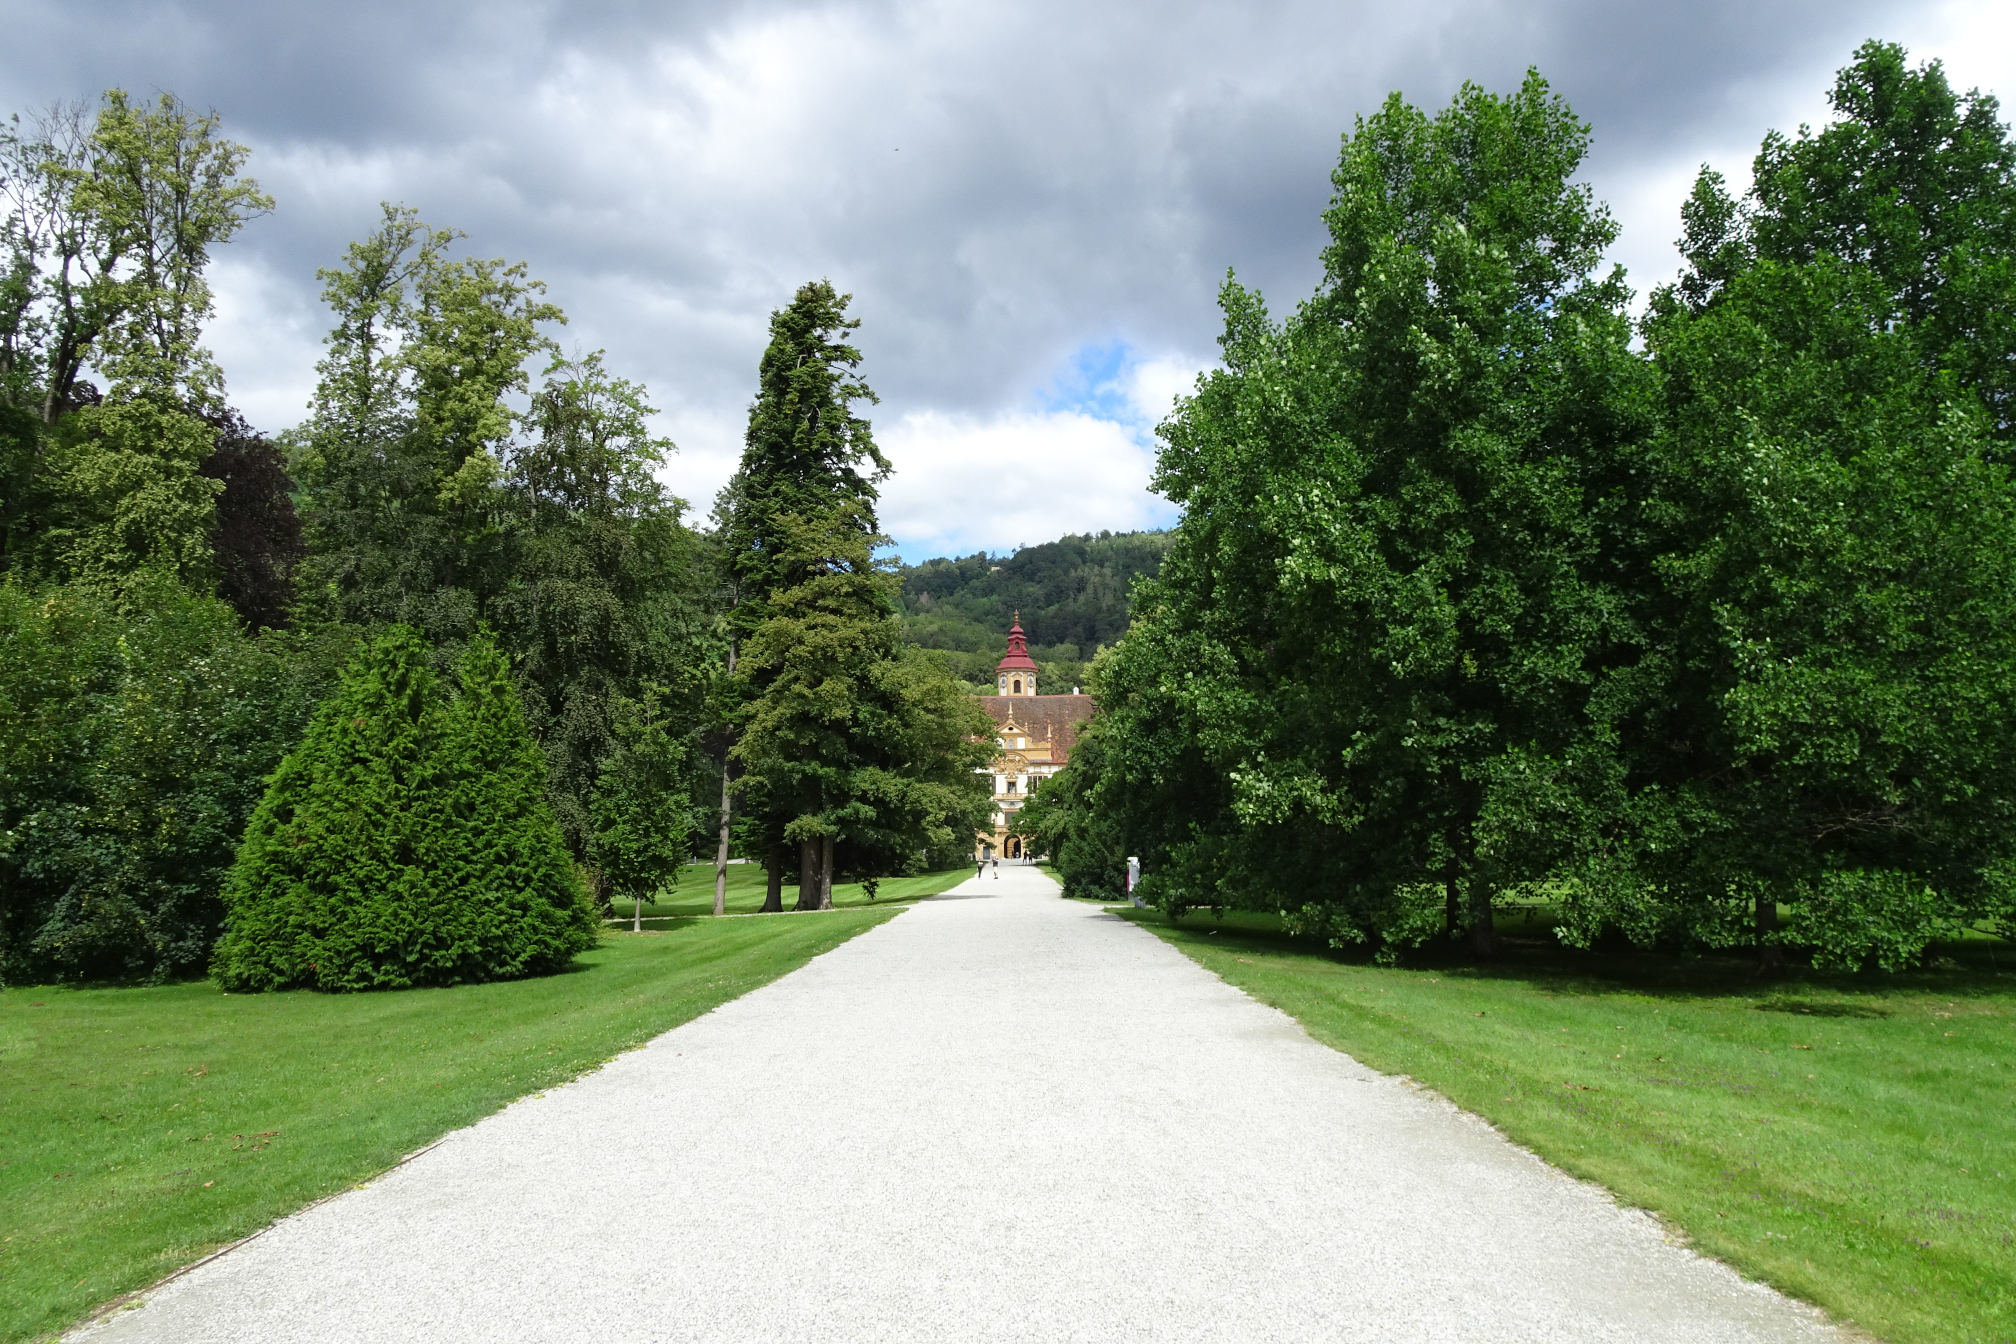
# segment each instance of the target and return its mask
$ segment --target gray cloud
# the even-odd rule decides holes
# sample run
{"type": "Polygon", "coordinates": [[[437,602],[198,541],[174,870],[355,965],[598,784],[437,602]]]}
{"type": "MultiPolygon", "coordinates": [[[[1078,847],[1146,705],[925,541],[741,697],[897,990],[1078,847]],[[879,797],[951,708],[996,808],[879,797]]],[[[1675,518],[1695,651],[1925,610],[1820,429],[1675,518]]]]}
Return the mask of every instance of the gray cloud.
{"type": "MultiPolygon", "coordinates": [[[[1630,6],[1587,0],[1505,4],[1024,6],[789,4],[505,3],[482,8],[371,0],[344,6],[14,2],[0,59],[0,105],[19,109],[108,87],[165,88],[220,113],[281,205],[228,249],[214,339],[240,402],[273,429],[300,414],[321,334],[314,278],[391,198],[468,232],[473,250],[528,260],[573,319],[564,341],[608,348],[618,369],[649,383],[684,451],[673,480],[704,504],[734,456],[768,314],[803,280],[825,274],[854,294],[881,424],[905,425],[906,510],[984,477],[988,461],[934,462],[926,428],[954,424],[942,452],[1001,454],[1049,464],[1034,488],[1048,501],[1071,499],[1068,459],[1006,446],[1045,433],[1036,400],[1082,346],[1124,341],[1145,361],[1207,362],[1217,333],[1214,292],[1228,265],[1285,309],[1316,281],[1322,211],[1340,134],[1396,87],[1427,107],[1445,103],[1465,78],[1504,88],[1536,64],[1596,128],[1589,175],[1627,229],[1618,253],[1642,288],[1665,277],[1684,182],[1702,158],[1745,160],[1767,127],[1817,112],[1830,73],[1866,35],[1914,38],[1967,27],[1992,7],[1967,0],[1933,12],[1896,0],[1630,6]]],[[[1069,527],[1145,517],[1137,497],[1047,510],[1069,527]]],[[[1007,545],[977,520],[944,545],[1007,545]]],[[[1102,440],[1073,424],[1086,453],[1102,440]]]]}

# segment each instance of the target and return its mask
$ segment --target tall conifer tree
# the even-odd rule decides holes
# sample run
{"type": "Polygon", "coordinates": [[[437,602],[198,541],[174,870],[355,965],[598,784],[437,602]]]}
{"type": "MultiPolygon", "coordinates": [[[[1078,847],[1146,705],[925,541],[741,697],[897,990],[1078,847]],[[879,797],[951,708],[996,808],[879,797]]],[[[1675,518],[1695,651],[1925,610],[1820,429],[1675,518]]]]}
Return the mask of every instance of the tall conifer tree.
{"type": "MultiPolygon", "coordinates": [[[[731,630],[726,658],[733,675],[722,682],[720,713],[732,727],[767,686],[770,673],[739,665],[742,644],[772,615],[775,595],[809,578],[810,571],[787,560],[789,528],[853,505],[849,524],[865,538],[877,533],[872,504],[891,467],[874,443],[870,423],[855,411],[856,402],[875,403],[875,394],[858,372],[862,356],[847,338],[861,323],[845,314],[849,297],[822,280],[801,285],[790,304],[772,314],[769,341],[759,366],[757,397],[752,402],[741,464],[715,504],[731,630]]],[[[767,814],[745,814],[746,828],[763,852],[769,876],[765,910],[781,909],[781,883],[786,861],[785,829],[794,817],[776,789],[752,780],[740,789],[746,806],[766,798],[767,814]]],[[[717,907],[725,882],[725,842],[717,861],[717,907]]],[[[800,846],[801,890],[805,886],[811,849],[800,846]]],[[[723,780],[734,769],[735,753],[723,750],[723,780]]],[[[725,797],[719,820],[725,837],[732,820],[725,797]]]]}

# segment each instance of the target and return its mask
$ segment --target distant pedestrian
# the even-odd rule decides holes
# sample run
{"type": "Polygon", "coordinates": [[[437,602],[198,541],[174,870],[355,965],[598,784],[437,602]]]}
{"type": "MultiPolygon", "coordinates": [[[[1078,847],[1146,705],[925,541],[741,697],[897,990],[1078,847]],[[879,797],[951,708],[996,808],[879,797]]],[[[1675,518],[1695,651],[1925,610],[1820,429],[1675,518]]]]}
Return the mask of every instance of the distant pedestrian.
{"type": "Polygon", "coordinates": [[[992,859],[993,875],[995,880],[999,880],[999,857],[997,856],[992,859]]]}
{"type": "Polygon", "coordinates": [[[986,857],[984,854],[976,857],[976,881],[984,876],[986,869],[986,857]]]}

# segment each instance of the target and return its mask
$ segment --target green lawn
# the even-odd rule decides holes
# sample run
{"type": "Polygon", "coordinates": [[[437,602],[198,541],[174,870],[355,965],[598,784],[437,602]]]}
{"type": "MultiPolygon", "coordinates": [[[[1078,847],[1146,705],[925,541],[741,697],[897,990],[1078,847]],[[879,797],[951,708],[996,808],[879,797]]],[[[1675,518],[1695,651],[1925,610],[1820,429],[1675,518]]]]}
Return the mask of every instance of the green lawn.
{"type": "Polygon", "coordinates": [[[2016,1340],[2016,967],[2006,946],[1919,976],[1863,981],[1806,976],[1760,983],[1738,961],[1571,955],[1532,943],[1486,969],[1457,964],[1400,969],[1341,959],[1287,940],[1255,917],[1192,915],[1173,928],[1159,912],[1122,910],[1234,985],[1297,1018],[1317,1038],[1382,1071],[1411,1075],[1557,1164],[1665,1217],[1702,1249],[1895,1344],[2016,1340]]]}
{"type": "Polygon", "coordinates": [[[137,989],[0,989],[0,1337],[18,1341],[66,1326],[98,1304],[137,1288],[318,1198],[369,1178],[449,1130],[471,1123],[516,1097],[565,1081],[620,1052],[783,974],[897,913],[893,909],[762,920],[683,921],[640,936],[612,933],[571,971],[535,980],[446,989],[371,994],[227,996],[206,982],[137,989]]]}
{"type": "MultiPolygon", "coordinates": [[[[953,870],[910,877],[881,879],[875,901],[870,902],[858,883],[835,884],[833,893],[835,908],[897,905],[941,893],[972,876],[971,864],[953,870]]],[[[642,908],[645,919],[712,915],[715,865],[710,863],[682,865],[673,888],[642,908]]],[[[728,914],[753,914],[759,911],[765,895],[765,871],[755,863],[738,863],[729,865],[726,901],[728,914]]],[[[787,884],[782,895],[787,913],[797,898],[797,888],[787,884]]],[[[631,919],[632,906],[618,901],[616,914],[622,922],[631,919]]]]}

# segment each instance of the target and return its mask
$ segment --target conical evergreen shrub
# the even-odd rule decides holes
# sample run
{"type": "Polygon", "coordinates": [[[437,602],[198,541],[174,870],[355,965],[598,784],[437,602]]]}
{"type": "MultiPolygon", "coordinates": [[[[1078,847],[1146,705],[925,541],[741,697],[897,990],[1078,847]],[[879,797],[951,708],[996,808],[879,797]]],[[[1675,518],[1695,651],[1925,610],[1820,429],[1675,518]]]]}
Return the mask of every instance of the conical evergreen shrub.
{"type": "Polygon", "coordinates": [[[295,987],[344,990],[450,984],[525,975],[555,968],[594,942],[596,925],[539,789],[544,766],[494,648],[481,641],[463,662],[461,695],[451,703],[428,664],[426,648],[415,631],[394,626],[358,653],[301,743],[276,772],[248,828],[224,892],[226,920],[212,972],[227,990],[250,991],[295,987]]]}
{"type": "Polygon", "coordinates": [[[505,978],[553,971],[596,942],[600,919],[580,883],[545,792],[546,759],[531,733],[519,693],[497,648],[486,634],[470,644],[459,667],[460,692],[447,715],[440,785],[432,800],[442,814],[431,830],[439,845],[432,864],[443,876],[438,899],[456,901],[456,910],[440,910],[433,927],[456,930],[457,941],[437,948],[443,963],[469,964],[474,970],[458,979],[505,978]]]}

